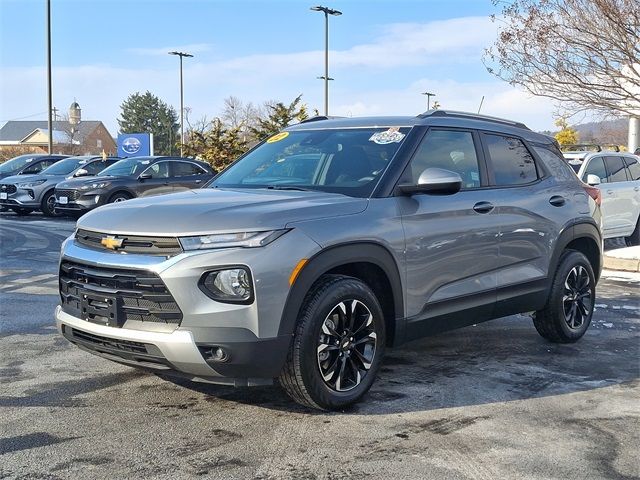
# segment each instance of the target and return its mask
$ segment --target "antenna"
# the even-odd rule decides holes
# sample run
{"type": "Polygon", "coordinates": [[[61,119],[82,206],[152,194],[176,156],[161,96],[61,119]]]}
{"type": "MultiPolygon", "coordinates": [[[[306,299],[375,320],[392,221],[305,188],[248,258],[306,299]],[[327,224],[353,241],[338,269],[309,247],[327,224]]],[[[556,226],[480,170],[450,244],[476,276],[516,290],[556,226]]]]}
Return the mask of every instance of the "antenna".
{"type": "Polygon", "coordinates": [[[481,108],[482,108],[485,96],[483,95],[481,99],[480,106],[479,104],[478,112],[476,113],[480,114],[481,108]]]}

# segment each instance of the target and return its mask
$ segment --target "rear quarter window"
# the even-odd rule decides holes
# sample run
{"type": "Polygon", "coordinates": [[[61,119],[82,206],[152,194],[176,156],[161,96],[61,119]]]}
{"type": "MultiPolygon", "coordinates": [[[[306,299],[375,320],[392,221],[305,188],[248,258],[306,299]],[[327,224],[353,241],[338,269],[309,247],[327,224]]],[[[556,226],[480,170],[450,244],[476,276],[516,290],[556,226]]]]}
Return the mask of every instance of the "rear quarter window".
{"type": "MultiPolygon", "coordinates": [[[[545,167],[550,174],[558,179],[567,180],[575,180],[577,171],[573,164],[568,164],[567,162],[560,152],[554,147],[550,145],[533,145],[533,150],[543,162],[545,167]]],[[[582,165],[578,165],[578,169],[582,165]]]]}
{"type": "Polygon", "coordinates": [[[633,158],[625,157],[625,161],[627,165],[628,169],[629,176],[631,180],[640,180],[640,164],[637,160],[633,158]]]}

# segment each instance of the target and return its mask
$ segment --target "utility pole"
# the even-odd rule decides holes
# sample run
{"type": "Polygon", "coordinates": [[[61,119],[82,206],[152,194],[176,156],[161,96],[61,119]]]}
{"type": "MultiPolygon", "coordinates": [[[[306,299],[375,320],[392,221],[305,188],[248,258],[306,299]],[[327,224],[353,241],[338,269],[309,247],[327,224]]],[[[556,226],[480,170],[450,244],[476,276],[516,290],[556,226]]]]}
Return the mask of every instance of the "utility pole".
{"type": "Polygon", "coordinates": [[[53,150],[53,146],[52,103],[52,90],[51,45],[51,1],[47,0],[46,5],[46,14],[47,24],[46,28],[47,42],[47,78],[48,100],[48,118],[47,122],[48,128],[48,153],[52,154],[53,150]]]}
{"type": "Polygon", "coordinates": [[[328,110],[329,96],[328,92],[329,88],[329,80],[334,80],[329,77],[329,21],[328,19],[329,15],[336,16],[342,15],[342,12],[328,7],[320,6],[311,7],[311,11],[316,11],[323,12],[325,17],[325,72],[323,77],[317,77],[324,80],[324,110],[325,116],[328,116],[328,110]]]}
{"type": "Polygon", "coordinates": [[[181,130],[180,143],[180,153],[183,157],[184,131],[184,112],[183,89],[183,57],[193,57],[193,55],[188,53],[182,52],[174,51],[168,53],[171,55],[175,55],[179,56],[180,62],[180,126],[181,130]]]}
{"type": "Polygon", "coordinates": [[[428,92],[424,92],[421,94],[427,96],[427,111],[430,110],[430,98],[436,95],[436,94],[428,92]]]}

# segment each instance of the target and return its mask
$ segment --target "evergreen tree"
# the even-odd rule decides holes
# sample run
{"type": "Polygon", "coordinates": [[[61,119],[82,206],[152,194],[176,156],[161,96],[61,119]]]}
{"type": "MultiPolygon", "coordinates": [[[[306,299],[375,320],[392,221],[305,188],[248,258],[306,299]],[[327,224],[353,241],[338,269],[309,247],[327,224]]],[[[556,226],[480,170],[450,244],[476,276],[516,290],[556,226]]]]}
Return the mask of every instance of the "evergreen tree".
{"type": "Polygon", "coordinates": [[[250,127],[250,131],[257,140],[262,140],[280,131],[293,123],[302,121],[308,118],[307,107],[304,103],[301,103],[302,95],[300,95],[288,105],[278,102],[265,105],[269,115],[265,118],[257,119],[256,126],[250,127]]]}
{"type": "Polygon", "coordinates": [[[199,158],[208,162],[216,171],[220,171],[225,168],[248,149],[247,142],[242,136],[242,126],[230,127],[226,127],[220,119],[216,118],[212,122],[208,123],[204,119],[199,125],[188,132],[187,140],[184,146],[184,151],[185,155],[199,158]]]}
{"type": "Polygon", "coordinates": [[[129,96],[121,105],[121,116],[118,120],[121,133],[153,133],[154,153],[158,155],[178,154],[179,150],[179,127],[178,118],[176,110],[148,91],[143,94],[137,92],[129,96]]]}

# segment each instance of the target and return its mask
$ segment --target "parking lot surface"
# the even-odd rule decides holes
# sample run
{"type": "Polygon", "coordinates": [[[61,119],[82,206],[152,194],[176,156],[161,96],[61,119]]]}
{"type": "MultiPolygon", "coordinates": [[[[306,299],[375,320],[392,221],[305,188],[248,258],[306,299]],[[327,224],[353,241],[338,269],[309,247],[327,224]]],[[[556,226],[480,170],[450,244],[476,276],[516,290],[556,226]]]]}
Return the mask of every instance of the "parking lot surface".
{"type": "Polygon", "coordinates": [[[167,380],[107,361],[80,350],[56,334],[52,313],[57,301],[57,260],[61,241],[73,231],[74,221],[33,216],[19,218],[10,213],[0,213],[0,478],[58,479],[138,478],[303,479],[519,479],[631,479],[640,477],[640,410],[640,274],[606,271],[598,287],[597,309],[590,329],[580,343],[556,346],[538,336],[528,316],[513,316],[432,337],[389,351],[378,379],[362,403],[347,412],[327,413],[308,411],[291,402],[276,386],[242,389],[167,380]]]}

